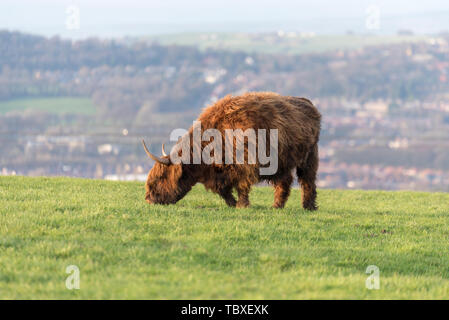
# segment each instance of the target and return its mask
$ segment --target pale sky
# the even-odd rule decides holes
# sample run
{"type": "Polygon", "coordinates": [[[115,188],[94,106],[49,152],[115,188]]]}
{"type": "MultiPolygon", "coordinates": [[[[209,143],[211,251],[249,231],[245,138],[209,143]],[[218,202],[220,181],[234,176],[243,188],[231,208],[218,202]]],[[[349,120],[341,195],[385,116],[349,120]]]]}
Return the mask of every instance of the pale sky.
{"type": "Polygon", "coordinates": [[[278,0],[274,1],[262,0],[162,0],[158,1],[128,0],[124,1],[108,0],[0,0],[0,29],[18,30],[48,35],[57,34],[68,37],[141,35],[180,32],[233,32],[238,31],[247,32],[284,30],[289,31],[304,31],[322,33],[343,33],[349,30],[363,34],[367,17],[367,8],[374,5],[380,10],[380,27],[378,33],[393,33],[400,29],[410,29],[418,33],[434,33],[449,29],[449,1],[445,0],[336,0],[318,0],[310,1],[278,0]],[[67,8],[72,5],[79,8],[80,26],[79,30],[68,30],[66,24],[68,17],[67,8]]]}

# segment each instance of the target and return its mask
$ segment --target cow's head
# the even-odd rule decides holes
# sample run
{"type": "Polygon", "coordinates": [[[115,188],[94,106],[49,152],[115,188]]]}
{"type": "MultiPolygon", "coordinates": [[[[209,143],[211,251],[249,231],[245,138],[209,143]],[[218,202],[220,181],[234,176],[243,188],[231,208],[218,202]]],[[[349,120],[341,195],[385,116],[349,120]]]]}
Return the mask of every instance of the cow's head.
{"type": "Polygon", "coordinates": [[[145,187],[146,190],[145,199],[149,204],[174,204],[185,196],[191,189],[193,185],[192,180],[185,172],[183,174],[183,164],[175,164],[171,163],[170,158],[165,152],[162,144],[162,151],[163,155],[162,157],[158,157],[152,154],[147,148],[144,141],[142,141],[145,151],[150,158],[156,162],[153,167],[149,172],[145,187]]]}

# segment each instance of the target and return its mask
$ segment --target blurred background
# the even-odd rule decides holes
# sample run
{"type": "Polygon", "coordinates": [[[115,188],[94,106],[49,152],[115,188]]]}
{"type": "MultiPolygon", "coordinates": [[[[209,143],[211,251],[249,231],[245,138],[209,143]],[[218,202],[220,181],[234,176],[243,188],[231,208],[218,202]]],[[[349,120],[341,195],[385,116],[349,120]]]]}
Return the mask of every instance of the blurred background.
{"type": "Polygon", "coordinates": [[[217,1],[204,0],[128,1],[1,0],[0,5],[0,175],[69,176],[117,180],[144,180],[151,165],[139,144],[142,137],[150,141],[152,151],[159,154],[161,142],[169,143],[169,133],[176,128],[188,128],[203,108],[228,94],[238,94],[248,91],[274,91],[284,95],[309,97],[323,113],[323,127],[320,146],[319,188],[393,189],[449,191],[449,1],[375,1],[330,0],[298,1],[237,0],[217,1]]]}

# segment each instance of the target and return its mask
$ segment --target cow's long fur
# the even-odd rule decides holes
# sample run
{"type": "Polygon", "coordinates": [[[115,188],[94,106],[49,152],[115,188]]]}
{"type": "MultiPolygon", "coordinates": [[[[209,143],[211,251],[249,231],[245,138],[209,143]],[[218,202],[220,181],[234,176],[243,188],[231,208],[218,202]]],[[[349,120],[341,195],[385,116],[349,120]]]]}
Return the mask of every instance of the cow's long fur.
{"type": "MultiPolygon", "coordinates": [[[[280,95],[268,92],[246,93],[240,96],[227,96],[204,110],[197,120],[201,122],[202,131],[211,128],[217,129],[222,133],[223,141],[223,164],[175,164],[165,165],[157,162],[149,172],[146,184],[146,200],[150,203],[168,204],[177,202],[198,182],[203,183],[206,188],[220,195],[229,206],[245,207],[249,205],[248,196],[252,185],[265,180],[275,187],[275,196],[274,207],[282,208],[287,200],[293,179],[291,171],[295,170],[302,189],[302,204],[305,209],[316,210],[316,187],[315,183],[318,166],[318,145],[321,115],[313,104],[308,99],[280,95]],[[253,164],[225,164],[224,153],[224,145],[225,129],[245,129],[259,129],[278,129],[278,171],[273,175],[259,175],[260,163],[253,164]],[[234,188],[238,194],[237,202],[232,194],[234,188]]],[[[193,127],[188,133],[192,139],[193,127]]],[[[209,142],[203,142],[203,146],[209,142]]]]}

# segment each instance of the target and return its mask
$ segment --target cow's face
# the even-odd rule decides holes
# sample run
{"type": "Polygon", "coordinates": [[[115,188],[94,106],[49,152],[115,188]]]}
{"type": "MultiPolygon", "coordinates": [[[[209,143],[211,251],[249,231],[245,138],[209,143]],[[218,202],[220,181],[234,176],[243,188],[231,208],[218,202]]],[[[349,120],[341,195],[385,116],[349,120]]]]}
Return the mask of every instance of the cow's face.
{"type": "Polygon", "coordinates": [[[183,164],[175,164],[171,163],[169,156],[165,153],[163,145],[162,148],[163,157],[159,157],[152,154],[147,148],[144,142],[142,140],[145,151],[150,158],[156,162],[153,167],[149,172],[145,187],[146,190],[145,199],[149,204],[171,204],[175,203],[184,197],[191,189],[194,183],[192,179],[183,171],[183,164]]]}
{"type": "Polygon", "coordinates": [[[183,175],[182,164],[164,164],[156,162],[154,166],[149,172],[145,187],[146,190],[145,199],[149,204],[174,204],[185,196],[192,186],[183,175]]]}

